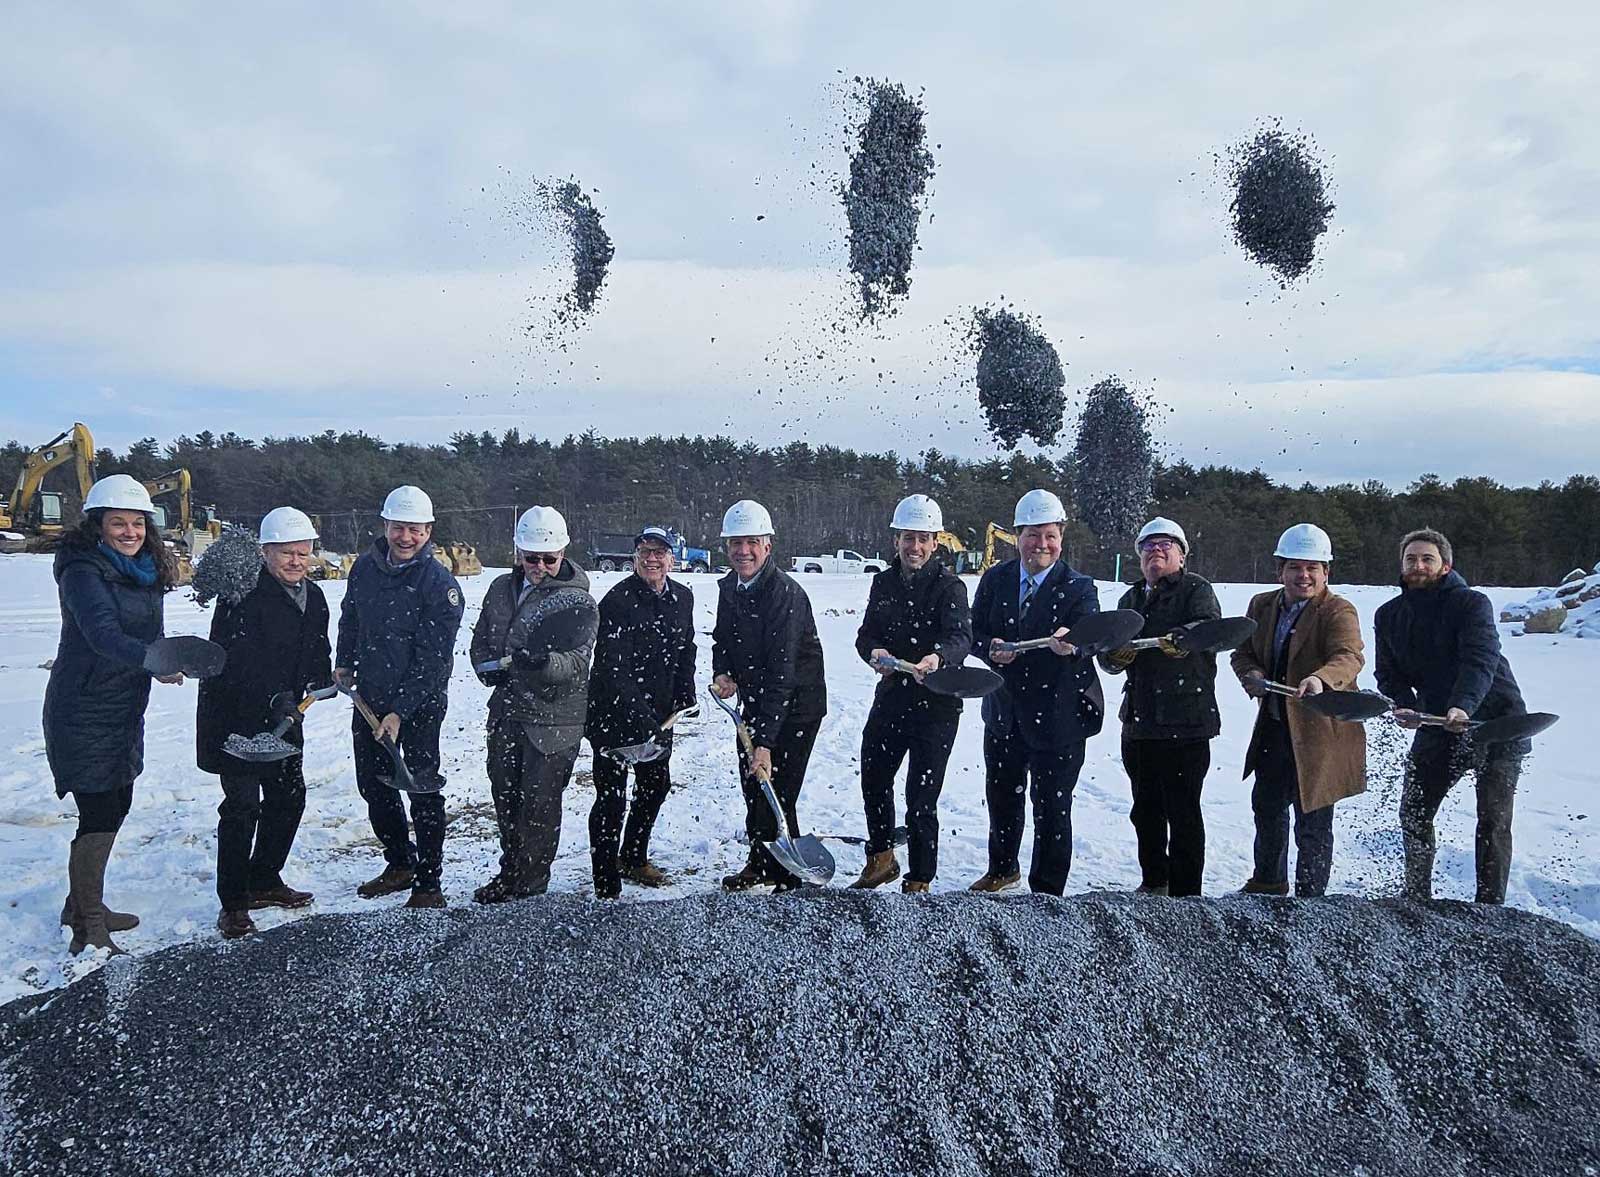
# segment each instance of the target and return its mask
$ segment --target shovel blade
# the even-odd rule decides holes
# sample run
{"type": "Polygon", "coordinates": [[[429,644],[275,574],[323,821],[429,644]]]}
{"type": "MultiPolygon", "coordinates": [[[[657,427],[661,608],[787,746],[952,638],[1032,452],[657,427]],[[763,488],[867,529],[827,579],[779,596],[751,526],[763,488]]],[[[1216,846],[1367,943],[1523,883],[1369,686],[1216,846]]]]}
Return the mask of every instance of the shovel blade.
{"type": "Polygon", "coordinates": [[[1203,621],[1174,633],[1173,640],[1179,649],[1187,653],[1214,653],[1238,648],[1253,636],[1257,628],[1256,621],[1247,617],[1225,617],[1203,621]]]}
{"type": "Polygon", "coordinates": [[[1350,722],[1361,722],[1387,714],[1392,710],[1393,704],[1388,698],[1375,692],[1363,690],[1350,691],[1327,691],[1299,698],[1296,702],[1308,710],[1327,717],[1350,722]]]}
{"type": "Polygon", "coordinates": [[[786,870],[804,882],[819,886],[826,885],[835,875],[835,862],[833,856],[816,836],[789,837],[785,835],[765,844],[775,860],[786,870]]]}
{"type": "Polygon", "coordinates": [[[924,685],[934,693],[963,698],[981,698],[996,690],[1004,682],[1000,675],[986,667],[976,666],[951,666],[932,672],[925,677],[924,685]]]}
{"type": "Polygon", "coordinates": [[[1475,743],[1501,743],[1530,738],[1546,730],[1558,720],[1559,716],[1552,713],[1535,713],[1509,715],[1486,721],[1470,733],[1475,743]]]}
{"type": "Polygon", "coordinates": [[[1121,647],[1136,637],[1144,627],[1146,617],[1136,610],[1119,609],[1091,614],[1074,625],[1063,640],[1075,646],[1082,654],[1090,655],[1121,647]]]}
{"type": "Polygon", "coordinates": [[[192,678],[208,678],[221,673],[226,661],[226,649],[220,645],[195,635],[180,635],[156,640],[149,645],[144,666],[153,674],[162,678],[181,673],[192,678]]]}
{"type": "Polygon", "coordinates": [[[654,761],[661,758],[666,752],[665,748],[653,740],[648,740],[637,744],[601,750],[601,754],[619,763],[630,766],[654,761]]]}
{"type": "Polygon", "coordinates": [[[234,758],[250,762],[266,763],[280,761],[300,754],[300,749],[271,732],[265,732],[253,737],[232,734],[224,741],[223,750],[234,758]]]}

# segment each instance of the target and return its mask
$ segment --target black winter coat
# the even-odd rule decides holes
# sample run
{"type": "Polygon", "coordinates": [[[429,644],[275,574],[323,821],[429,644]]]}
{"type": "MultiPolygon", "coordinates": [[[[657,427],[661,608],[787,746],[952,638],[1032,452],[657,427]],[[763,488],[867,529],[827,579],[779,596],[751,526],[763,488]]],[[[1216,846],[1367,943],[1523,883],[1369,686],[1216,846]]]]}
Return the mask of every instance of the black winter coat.
{"type": "Polygon", "coordinates": [[[1043,637],[1100,610],[1095,581],[1071,569],[1063,558],[1053,566],[1029,605],[1027,616],[1019,621],[1020,561],[1014,558],[990,569],[979,581],[972,608],[973,654],[1002,675],[1004,685],[984,698],[982,713],[986,726],[1001,737],[1020,737],[1031,748],[1057,751],[1100,732],[1103,723],[1104,695],[1092,657],[1061,657],[1046,649],[1022,654],[1006,666],[989,662],[988,651],[990,639],[1017,640],[1043,637]]]}
{"type": "MultiPolygon", "coordinates": [[[[304,614],[276,579],[264,567],[253,590],[235,604],[219,600],[209,636],[228,651],[223,673],[200,682],[196,722],[197,767],[207,773],[251,776],[278,769],[279,765],[239,760],[222,750],[230,733],[250,737],[273,728],[277,720],[270,705],[274,696],[285,691],[296,704],[304,698],[306,686],[325,687],[332,678],[328,604],[318,584],[308,581],[304,614]]],[[[292,724],[282,737],[288,742],[303,747],[302,724],[292,724]]]]}
{"type": "MultiPolygon", "coordinates": [[[[906,581],[898,556],[886,570],[873,576],[866,608],[855,642],[858,655],[870,665],[872,649],[880,648],[912,664],[935,652],[944,666],[961,666],[972,647],[972,624],[965,583],[938,562],[931,561],[906,581]]],[[[896,674],[879,679],[874,698],[874,708],[886,708],[897,714],[912,709],[947,718],[961,713],[962,699],[934,693],[908,675],[896,674]]]]}
{"type": "Polygon", "coordinates": [[[769,560],[747,591],[738,592],[738,574],[730,572],[719,581],[718,611],[713,633],[713,674],[727,674],[737,683],[744,716],[757,746],[772,748],[782,730],[804,724],[819,724],[827,711],[822,649],[809,599],[798,583],[769,560]]]}
{"type": "MultiPolygon", "coordinates": [[[[1212,739],[1220,733],[1220,717],[1215,695],[1216,656],[1210,653],[1174,659],[1154,650],[1139,654],[1127,669],[1120,712],[1124,739],[1212,739]]],[[[1117,608],[1140,611],[1147,618],[1139,637],[1159,637],[1204,620],[1221,618],[1220,604],[1210,583],[1197,575],[1184,571],[1162,579],[1152,590],[1142,581],[1130,587],[1119,600],[1117,608]]],[[[1103,658],[1100,665],[1112,674],[1125,672],[1103,658]]]]}
{"type": "MultiPolygon", "coordinates": [[[[432,557],[432,544],[426,544],[412,560],[397,568],[389,563],[387,541],[379,536],[371,549],[357,560],[348,577],[339,621],[336,666],[356,670],[358,692],[379,716],[392,712],[405,719],[425,708],[443,709],[453,664],[454,643],[463,615],[462,594],[452,574],[432,557]]],[[[355,715],[353,725],[363,722],[355,715]]]]}
{"type": "Polygon", "coordinates": [[[57,551],[54,564],[62,615],[61,632],[44,699],[43,726],[47,757],[58,794],[109,792],[130,785],[143,768],[143,722],[153,680],[142,664],[148,644],[164,636],[163,590],[159,585],[141,586],[118,570],[99,548],[70,533],[57,551]]]}
{"type": "Polygon", "coordinates": [[[633,573],[612,587],[599,604],[599,626],[590,681],[585,735],[595,749],[632,745],[650,738],[670,713],[695,703],[695,646],[692,589],[669,578],[662,594],[656,594],[643,579],[633,573]]]}
{"type": "MultiPolygon", "coordinates": [[[[1437,587],[1419,590],[1402,587],[1401,594],[1380,606],[1375,615],[1376,645],[1375,675],[1378,689],[1402,707],[1440,715],[1457,706],[1475,720],[1484,720],[1527,711],[1519,688],[1501,648],[1493,608],[1487,596],[1469,588],[1464,578],[1452,569],[1437,587]]],[[[1453,738],[1438,727],[1419,731],[1419,746],[1449,744],[1453,738]]],[[[1524,740],[1506,748],[1528,751],[1532,745],[1524,740]]]]}

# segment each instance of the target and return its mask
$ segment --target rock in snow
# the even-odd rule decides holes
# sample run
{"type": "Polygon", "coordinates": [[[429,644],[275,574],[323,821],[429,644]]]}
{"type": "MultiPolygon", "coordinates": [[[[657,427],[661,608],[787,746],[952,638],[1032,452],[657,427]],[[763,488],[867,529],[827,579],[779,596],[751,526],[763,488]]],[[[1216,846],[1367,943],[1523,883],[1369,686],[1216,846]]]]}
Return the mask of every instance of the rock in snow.
{"type": "Polygon", "coordinates": [[[1000,900],[957,894],[921,898],[831,892],[770,898],[708,895],[662,903],[604,905],[560,895],[492,909],[311,918],[247,941],[179,946],[142,959],[121,958],[65,991],[0,1009],[0,1142],[10,1173],[871,1174],[1578,1174],[1600,1165],[1600,945],[1563,925],[1510,909],[1387,901],[1162,900],[1117,894],[1000,900]]]}

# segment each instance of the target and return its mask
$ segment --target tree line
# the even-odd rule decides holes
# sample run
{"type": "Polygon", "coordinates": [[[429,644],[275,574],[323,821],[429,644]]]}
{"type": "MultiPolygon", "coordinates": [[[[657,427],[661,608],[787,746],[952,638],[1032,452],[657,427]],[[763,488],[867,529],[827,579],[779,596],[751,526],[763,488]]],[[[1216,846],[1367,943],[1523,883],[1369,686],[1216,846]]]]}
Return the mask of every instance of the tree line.
{"type": "MultiPolygon", "coordinates": [[[[410,482],[425,488],[436,503],[438,538],[473,543],[487,564],[509,563],[515,514],[533,504],[555,505],[568,520],[576,556],[584,563],[592,536],[658,522],[679,529],[692,545],[718,550],[721,513],[735,498],[756,497],[774,512],[780,557],[850,548],[869,554],[890,554],[888,520],[899,497],[921,491],[941,502],[949,530],[980,549],[988,521],[1008,525],[1016,498],[1035,485],[1054,489],[1068,505],[1067,545],[1074,566],[1108,579],[1122,551],[1124,579],[1130,579],[1129,536],[1096,536],[1082,520],[1073,497],[1074,459],[1016,453],[973,462],[929,450],[914,458],[796,442],[772,449],[723,437],[605,438],[591,432],[558,440],[526,437],[513,428],[502,434],[459,432],[445,445],[392,444],[360,431],[257,440],[205,431],[162,444],[154,438],[139,439],[124,452],[98,451],[97,474],[126,472],[144,480],[181,466],[192,472],[196,503],[215,505],[221,518],[253,526],[268,509],[287,502],[317,516],[327,548],[358,551],[378,528],[378,507],[392,486],[410,482]]],[[[1583,474],[1533,487],[1510,487],[1483,476],[1446,481],[1426,473],[1400,492],[1378,482],[1318,486],[1277,484],[1260,470],[1156,463],[1146,514],[1171,516],[1188,530],[1193,570],[1216,581],[1259,582],[1272,576],[1271,550],[1280,531],[1297,521],[1315,522],[1331,533],[1337,557],[1335,581],[1386,584],[1397,577],[1397,540],[1412,527],[1437,526],[1454,540],[1457,566],[1474,583],[1524,586],[1557,582],[1570,569],[1600,560],[1600,478],[1583,474]]],[[[13,440],[0,449],[0,485],[13,485],[27,448],[13,440]]],[[[71,479],[58,470],[47,485],[76,499],[71,479]]]]}

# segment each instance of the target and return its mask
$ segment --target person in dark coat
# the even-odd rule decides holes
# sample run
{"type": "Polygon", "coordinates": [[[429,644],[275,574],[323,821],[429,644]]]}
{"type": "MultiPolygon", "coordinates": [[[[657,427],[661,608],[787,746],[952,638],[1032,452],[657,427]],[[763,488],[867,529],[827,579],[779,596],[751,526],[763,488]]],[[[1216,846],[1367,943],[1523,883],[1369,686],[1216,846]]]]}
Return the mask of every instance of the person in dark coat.
{"type": "Polygon", "coordinates": [[[593,775],[596,795],[589,819],[593,876],[597,898],[618,897],[623,878],[647,887],[661,887],[671,879],[648,859],[648,845],[653,825],[670,787],[671,731],[661,732],[661,724],[674,712],[694,706],[695,645],[692,589],[668,577],[673,564],[672,537],[663,527],[645,527],[635,539],[634,571],[609,591],[599,606],[599,629],[590,683],[585,734],[594,750],[593,775]],[[631,807],[627,798],[627,766],[604,754],[607,749],[643,743],[653,738],[667,750],[660,758],[634,765],[635,790],[631,807]]]}
{"type": "Polygon", "coordinates": [[[757,783],[756,773],[769,776],[791,835],[798,835],[797,801],[827,703],[822,649],[809,599],[803,589],[771,559],[773,528],[769,512],[758,502],[742,499],[725,512],[722,531],[733,570],[721,579],[713,641],[713,690],[724,700],[739,695],[743,717],[752,734],[753,757],[738,749],[750,849],[745,867],[721,880],[724,890],[743,891],[769,882],[780,892],[798,887],[801,881],[779,865],[763,844],[778,836],[777,822],[757,783]]]}
{"type": "MultiPolygon", "coordinates": [[[[281,875],[304,811],[306,796],[302,755],[264,763],[237,758],[224,749],[230,734],[248,739],[268,731],[294,711],[308,690],[327,686],[332,676],[328,607],[320,587],[306,577],[316,532],[309,518],[294,508],[281,506],[264,517],[259,534],[262,564],[254,585],[241,597],[219,599],[209,637],[228,652],[223,673],[201,682],[196,729],[198,768],[219,775],[224,796],[218,810],[217,891],[221,909],[217,927],[226,939],[256,932],[249,911],[271,907],[298,908],[310,904],[313,894],[286,886],[281,875]]],[[[303,746],[303,728],[295,721],[280,738],[297,747],[303,746]]]]}
{"type": "MultiPolygon", "coordinates": [[[[130,808],[134,782],[142,771],[144,721],[152,675],[145,667],[149,646],[164,636],[163,596],[177,583],[177,568],[154,523],[154,506],[142,485],[128,475],[113,475],[95,482],[85,500],[85,515],[78,528],[63,535],[52,565],[62,612],[61,634],[44,697],[43,724],[46,752],[58,798],[72,793],[80,815],[69,855],[69,890],[60,921],[72,929],[70,952],[77,955],[86,946],[120,953],[109,932],[132,930],[139,922],[136,915],[108,910],[103,901],[104,875],[118,832],[130,808]]],[[[182,684],[182,674],[159,678],[162,683],[182,684]]]]}
{"type": "MultiPolygon", "coordinates": [[[[1214,691],[1216,665],[1215,654],[1187,655],[1169,640],[1158,651],[1141,654],[1128,647],[1102,655],[1100,664],[1111,673],[1126,673],[1121,708],[1123,762],[1132,787],[1131,821],[1135,828],[1141,874],[1140,893],[1177,896],[1201,895],[1205,845],[1201,795],[1210,763],[1210,741],[1220,733],[1220,718],[1214,691]]],[[[1222,615],[1215,593],[1208,581],[1186,570],[1187,538],[1180,524],[1159,517],[1146,524],[1136,539],[1142,578],[1122,595],[1116,607],[1138,611],[1146,618],[1140,637],[1159,637],[1222,615]]]]}
{"type": "Polygon", "coordinates": [[[1503,904],[1512,856],[1512,810],[1523,759],[1532,749],[1528,740],[1476,745],[1466,733],[1467,722],[1527,713],[1521,693],[1501,648],[1492,604],[1454,569],[1450,540],[1436,530],[1424,529],[1408,533],[1401,542],[1401,595],[1381,605],[1376,614],[1376,679],[1379,690],[1397,703],[1396,720],[1408,728],[1419,728],[1419,712],[1444,715],[1448,727],[1429,726],[1417,731],[1408,759],[1400,804],[1407,896],[1421,900],[1430,899],[1436,846],[1434,818],[1446,795],[1467,771],[1474,772],[1478,814],[1475,844],[1476,902],[1503,904]]]}
{"type": "Polygon", "coordinates": [[[933,558],[943,523],[942,510],[928,495],[911,495],[898,503],[892,522],[897,553],[889,568],[873,577],[866,609],[856,639],[856,651],[881,676],[861,739],[861,780],[868,829],[867,862],[852,888],[868,890],[892,881],[901,875],[892,840],[895,822],[894,781],[901,764],[909,756],[906,783],[906,820],[909,843],[909,871],[901,889],[908,893],[927,892],[936,874],[939,826],[937,806],[962,710],[961,698],[930,692],[920,677],[944,666],[961,666],[972,647],[972,628],[965,584],[933,558]],[[920,674],[912,676],[873,665],[886,656],[917,665],[920,674]]]}
{"type": "Polygon", "coordinates": [[[1099,610],[1096,583],[1069,567],[1063,543],[1065,508],[1055,494],[1035,489],[1020,499],[1014,516],[1020,558],[997,564],[982,576],[972,604],[973,653],[1001,673],[1004,685],[983,699],[986,794],[990,815],[988,870],[970,888],[982,892],[999,892],[1020,882],[1019,854],[1026,814],[1025,785],[1032,797],[1035,831],[1029,886],[1033,891],[1061,895],[1070,869],[1072,852],[1071,799],[1084,761],[1086,740],[1102,728],[1105,699],[1093,660],[1062,640],[1076,622],[1099,610]],[[995,648],[999,642],[1052,637],[1051,647],[1017,654],[995,648]]]}
{"type": "MultiPolygon", "coordinates": [[[[439,735],[446,714],[455,640],[463,614],[461,589],[450,572],[433,557],[431,499],[417,487],[403,486],[390,493],[383,507],[384,533],[355,563],[348,577],[339,620],[335,676],[342,685],[353,686],[381,719],[381,732],[400,746],[409,769],[416,778],[440,775],[439,735]]],[[[357,784],[388,865],[381,874],[358,887],[357,893],[366,899],[409,889],[408,908],[439,908],[447,905],[441,886],[446,813],[442,791],[409,794],[416,842],[411,842],[402,795],[379,779],[392,769],[389,758],[359,713],[351,721],[357,784]]]]}
{"type": "Polygon", "coordinates": [[[497,874],[473,893],[476,903],[497,903],[545,893],[559,845],[562,795],[576,762],[583,733],[590,669],[598,618],[586,574],[564,555],[569,539],[566,522],[555,508],[535,506],[522,513],[513,535],[520,566],[491,583],[472,636],[472,663],[481,682],[492,687],[488,715],[487,764],[502,850],[497,874]],[[540,641],[540,617],[569,608],[577,612],[576,636],[558,648],[540,641]],[[508,657],[511,665],[495,668],[508,657]]]}

